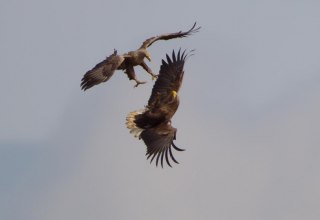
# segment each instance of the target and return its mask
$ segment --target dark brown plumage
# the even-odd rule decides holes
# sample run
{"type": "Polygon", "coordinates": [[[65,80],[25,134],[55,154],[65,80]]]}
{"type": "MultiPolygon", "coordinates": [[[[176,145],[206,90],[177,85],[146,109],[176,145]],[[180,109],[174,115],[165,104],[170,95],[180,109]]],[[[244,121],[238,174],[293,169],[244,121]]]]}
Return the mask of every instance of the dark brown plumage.
{"type": "Polygon", "coordinates": [[[81,87],[84,91],[88,89],[97,84],[108,81],[121,64],[125,60],[124,56],[118,55],[116,50],[114,50],[114,53],[108,57],[103,61],[97,64],[93,69],[89,71],[83,76],[81,84],[81,87]]]}
{"type": "Polygon", "coordinates": [[[139,65],[151,75],[154,80],[156,76],[144,61],[144,57],[151,61],[151,54],[146,49],[155,42],[159,40],[168,40],[176,38],[181,38],[186,37],[194,33],[198,32],[201,27],[197,27],[195,22],[191,29],[185,32],[180,31],[175,33],[164,34],[149,38],[143,42],[139,49],[126,53],[122,55],[117,55],[116,50],[112,55],[108,57],[103,61],[98,64],[92,69],[87,72],[82,78],[81,87],[84,90],[86,90],[97,84],[108,81],[113,74],[115,70],[123,70],[128,76],[129,80],[135,80],[136,83],[135,88],[140,84],[144,84],[146,82],[139,81],[136,77],[134,67],[135,66],[139,65]]]}
{"type": "Polygon", "coordinates": [[[127,126],[134,135],[136,137],[143,140],[147,147],[147,151],[146,154],[148,159],[151,158],[151,163],[156,157],[156,164],[157,166],[160,158],[162,168],[164,158],[169,166],[171,167],[169,159],[169,155],[174,162],[178,163],[172,153],[172,146],[175,150],[182,151],[184,150],[179,148],[172,141],[176,139],[177,129],[171,126],[171,119],[178,108],[179,102],[178,92],[182,83],[184,72],[184,65],[187,55],[185,51],[181,54],[180,49],[177,56],[173,50],[171,59],[167,54],[167,60],[162,60],[162,64],[160,68],[160,72],[156,81],[153,87],[152,92],[147,105],[144,110],[131,112],[127,117],[127,126]]]}

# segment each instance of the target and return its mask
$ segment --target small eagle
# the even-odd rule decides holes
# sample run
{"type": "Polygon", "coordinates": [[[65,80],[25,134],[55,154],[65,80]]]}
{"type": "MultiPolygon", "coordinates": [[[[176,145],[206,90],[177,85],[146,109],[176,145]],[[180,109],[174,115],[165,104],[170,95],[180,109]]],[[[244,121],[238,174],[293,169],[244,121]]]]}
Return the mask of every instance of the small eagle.
{"type": "Polygon", "coordinates": [[[181,55],[181,50],[179,50],[177,56],[173,50],[171,59],[167,54],[166,57],[167,61],[163,60],[158,77],[153,87],[152,92],[147,105],[143,110],[135,111],[129,113],[126,119],[126,123],[127,127],[134,136],[142,139],[147,147],[147,151],[146,153],[147,159],[151,158],[150,164],[156,157],[156,164],[157,166],[160,159],[161,163],[162,168],[164,158],[169,166],[171,167],[169,159],[169,155],[174,162],[179,163],[173,156],[171,147],[178,151],[183,151],[183,149],[178,148],[173,142],[176,138],[177,129],[171,126],[171,119],[177,110],[179,105],[179,99],[178,92],[181,86],[184,74],[184,65],[185,61],[188,56],[184,51],[181,55]]]}
{"type": "Polygon", "coordinates": [[[201,27],[197,27],[195,22],[191,29],[185,32],[180,31],[175,33],[164,34],[152,37],[148,39],[143,42],[139,49],[120,55],[118,55],[116,50],[113,51],[115,52],[98,64],[84,75],[81,81],[81,89],[86,90],[96,85],[109,80],[112,76],[116,70],[123,70],[127,75],[130,80],[135,80],[136,84],[135,87],[146,82],[140,81],[136,78],[134,67],[139,65],[151,75],[154,80],[156,76],[144,61],[144,57],[151,61],[151,54],[146,49],[155,42],[159,40],[170,40],[170,39],[186,37],[194,33],[198,32],[201,27]]]}

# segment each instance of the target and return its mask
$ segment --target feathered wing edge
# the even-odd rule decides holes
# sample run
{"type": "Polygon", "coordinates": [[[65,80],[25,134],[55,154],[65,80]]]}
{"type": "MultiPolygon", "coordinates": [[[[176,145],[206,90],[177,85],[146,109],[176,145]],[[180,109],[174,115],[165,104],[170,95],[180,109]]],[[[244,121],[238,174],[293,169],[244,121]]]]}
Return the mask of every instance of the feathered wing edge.
{"type": "Polygon", "coordinates": [[[146,48],[150,47],[153,43],[159,40],[168,40],[176,38],[179,38],[188,37],[188,36],[198,32],[200,30],[201,26],[196,28],[196,21],[194,24],[188,31],[184,32],[181,31],[173,33],[165,34],[160,35],[149,38],[143,42],[143,43],[140,48],[146,48]]]}
{"type": "Polygon", "coordinates": [[[146,153],[147,159],[151,158],[150,163],[156,158],[156,167],[158,164],[160,158],[161,166],[162,168],[163,166],[164,157],[169,166],[172,167],[169,160],[169,155],[174,162],[178,164],[178,162],[173,155],[172,151],[172,147],[173,148],[178,151],[184,151],[184,149],[181,149],[176,146],[173,141],[174,140],[176,139],[176,135],[177,129],[173,127],[169,124],[166,124],[164,130],[158,130],[158,127],[154,128],[147,129],[141,132],[140,138],[143,140],[147,147],[147,151],[146,153]]]}
{"type": "Polygon", "coordinates": [[[121,55],[117,55],[117,51],[115,49],[113,54],[112,54],[104,60],[96,65],[95,67],[85,73],[81,81],[81,89],[86,90],[94,86],[107,81],[112,77],[115,71],[121,64],[124,61],[125,57],[121,55]]]}
{"type": "Polygon", "coordinates": [[[150,163],[156,158],[156,165],[157,167],[160,159],[161,167],[163,167],[164,158],[169,166],[172,167],[169,159],[169,155],[174,162],[178,164],[178,162],[173,155],[172,148],[178,151],[183,151],[185,150],[176,146],[173,141],[176,139],[176,135],[177,129],[171,126],[171,123],[164,124],[151,128],[144,129],[140,128],[136,125],[135,120],[136,116],[144,113],[147,110],[146,109],[135,111],[128,114],[126,121],[127,128],[129,129],[131,134],[132,134],[137,138],[142,139],[147,147],[147,151],[146,153],[147,159],[151,158],[150,163]]]}
{"type": "Polygon", "coordinates": [[[184,49],[182,52],[180,48],[176,54],[174,50],[172,52],[172,57],[170,57],[167,53],[166,56],[166,60],[162,59],[162,62],[159,73],[158,78],[155,83],[152,89],[152,91],[150,97],[148,101],[148,105],[150,105],[155,101],[158,96],[159,93],[164,94],[174,90],[174,91],[178,92],[180,88],[182,81],[184,73],[184,70],[183,70],[185,62],[187,58],[193,55],[194,50],[192,50],[188,52],[187,53],[184,49]]]}

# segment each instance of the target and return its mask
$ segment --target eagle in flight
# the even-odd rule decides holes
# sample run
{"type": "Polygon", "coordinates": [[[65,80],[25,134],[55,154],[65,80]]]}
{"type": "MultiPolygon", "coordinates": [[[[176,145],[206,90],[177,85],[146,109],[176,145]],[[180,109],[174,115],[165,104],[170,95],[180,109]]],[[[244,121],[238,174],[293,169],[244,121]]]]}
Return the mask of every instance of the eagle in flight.
{"type": "Polygon", "coordinates": [[[174,157],[172,153],[172,148],[178,151],[183,151],[183,149],[178,148],[173,142],[176,138],[177,129],[171,126],[171,119],[178,108],[179,104],[179,99],[178,92],[181,86],[184,74],[184,64],[188,54],[179,50],[177,56],[173,50],[171,59],[168,54],[166,57],[167,61],[163,60],[158,77],[153,87],[152,92],[147,105],[143,110],[135,111],[129,113],[126,119],[126,123],[127,127],[134,136],[142,139],[147,147],[147,151],[146,153],[147,159],[151,158],[150,163],[156,158],[156,167],[160,159],[161,165],[163,167],[164,158],[170,167],[169,155],[175,163],[179,163],[174,157]]]}
{"type": "Polygon", "coordinates": [[[116,70],[123,70],[127,75],[130,80],[135,80],[136,84],[135,87],[146,82],[137,80],[135,73],[134,66],[140,65],[144,69],[151,75],[153,80],[157,77],[147,65],[144,61],[144,57],[151,61],[151,56],[147,49],[150,46],[155,42],[159,40],[170,40],[170,39],[186,37],[194,33],[198,32],[201,27],[197,27],[195,22],[189,31],[184,32],[180,31],[174,33],[164,34],[152,37],[144,41],[140,47],[140,48],[134,51],[131,51],[122,55],[118,55],[116,50],[113,51],[115,52],[98,64],[84,75],[81,81],[81,89],[86,90],[96,85],[109,80],[112,76],[116,70]]]}

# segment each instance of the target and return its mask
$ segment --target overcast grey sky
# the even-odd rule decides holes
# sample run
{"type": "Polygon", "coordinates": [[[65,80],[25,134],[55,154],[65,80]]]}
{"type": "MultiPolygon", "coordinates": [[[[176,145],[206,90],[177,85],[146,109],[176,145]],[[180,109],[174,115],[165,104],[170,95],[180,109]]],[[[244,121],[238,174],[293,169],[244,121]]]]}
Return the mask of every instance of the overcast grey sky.
{"type": "Polygon", "coordinates": [[[0,63],[2,74],[0,85],[0,219],[12,220],[23,219],[37,220],[76,219],[180,219],[295,220],[320,218],[320,137],[319,133],[320,91],[320,22],[320,1],[274,1],[179,1],[79,1],[71,0],[41,1],[12,1],[2,0],[0,4],[0,63]],[[121,72],[116,72],[111,80],[84,92],[80,90],[80,81],[84,73],[116,49],[121,53],[138,48],[146,38],[159,34],[189,29],[196,20],[202,28],[200,32],[188,38],[155,43],[150,48],[153,60],[149,65],[155,72],[159,70],[162,58],[174,49],[196,49],[195,55],[186,61],[184,82],[180,94],[181,105],[173,119],[173,126],[178,128],[176,144],[186,152],[175,152],[175,157],[181,163],[171,168],[157,168],[146,160],[144,143],[133,137],[125,126],[125,116],[131,111],[142,108],[148,100],[153,83],[148,75],[141,68],[137,68],[137,77],[149,83],[138,88],[121,72]]]}

